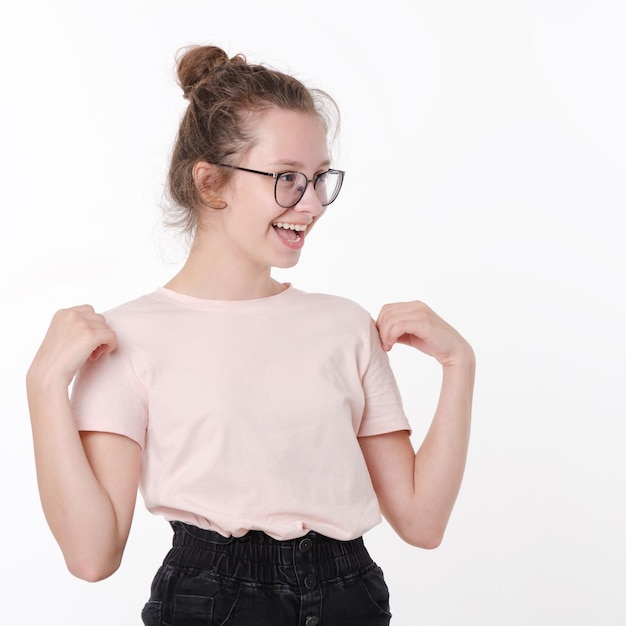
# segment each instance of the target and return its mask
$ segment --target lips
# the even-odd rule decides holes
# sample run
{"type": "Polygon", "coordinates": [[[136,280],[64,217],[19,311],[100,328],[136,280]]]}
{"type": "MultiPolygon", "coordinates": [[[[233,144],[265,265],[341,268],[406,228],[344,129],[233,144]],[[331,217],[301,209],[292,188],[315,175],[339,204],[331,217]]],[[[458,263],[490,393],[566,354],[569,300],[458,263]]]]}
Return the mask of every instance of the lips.
{"type": "Polygon", "coordinates": [[[293,244],[301,241],[308,225],[301,224],[277,222],[272,224],[279,237],[285,242],[293,244]]]}

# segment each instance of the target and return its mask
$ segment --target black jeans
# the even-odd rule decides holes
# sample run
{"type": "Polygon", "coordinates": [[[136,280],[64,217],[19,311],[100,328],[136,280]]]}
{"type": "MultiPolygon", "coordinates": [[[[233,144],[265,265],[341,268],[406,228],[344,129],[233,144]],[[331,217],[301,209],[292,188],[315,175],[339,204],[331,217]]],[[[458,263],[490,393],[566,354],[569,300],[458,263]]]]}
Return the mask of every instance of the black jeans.
{"type": "Polygon", "coordinates": [[[361,538],[351,541],[338,541],[313,532],[294,540],[278,541],[259,531],[252,531],[240,538],[229,538],[179,522],[173,522],[174,535],[172,547],[152,583],[151,597],[141,613],[145,626],[386,626],[390,623],[389,596],[381,569],[372,561],[361,538]]]}

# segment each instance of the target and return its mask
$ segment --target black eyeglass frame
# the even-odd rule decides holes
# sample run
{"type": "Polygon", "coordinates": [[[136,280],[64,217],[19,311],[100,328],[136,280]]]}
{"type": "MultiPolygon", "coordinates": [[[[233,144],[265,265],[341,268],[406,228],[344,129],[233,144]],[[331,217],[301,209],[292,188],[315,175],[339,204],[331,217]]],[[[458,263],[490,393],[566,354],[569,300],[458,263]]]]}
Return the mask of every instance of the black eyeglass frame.
{"type": "Polygon", "coordinates": [[[339,181],[333,198],[325,204],[323,202],[321,206],[329,206],[337,198],[342,187],[345,171],[330,168],[325,171],[315,175],[313,179],[309,179],[304,173],[293,170],[286,170],[281,172],[275,173],[266,172],[243,167],[220,163],[216,163],[212,165],[263,175],[271,177],[275,180],[274,191],[274,198],[277,204],[283,208],[291,208],[300,202],[305,193],[309,183],[313,183],[314,190],[319,179],[326,174],[331,173],[339,175],[339,181]],[[277,188],[280,177],[290,173],[295,174],[299,174],[305,178],[306,183],[299,198],[293,203],[287,206],[280,203],[277,197],[277,188]]]}

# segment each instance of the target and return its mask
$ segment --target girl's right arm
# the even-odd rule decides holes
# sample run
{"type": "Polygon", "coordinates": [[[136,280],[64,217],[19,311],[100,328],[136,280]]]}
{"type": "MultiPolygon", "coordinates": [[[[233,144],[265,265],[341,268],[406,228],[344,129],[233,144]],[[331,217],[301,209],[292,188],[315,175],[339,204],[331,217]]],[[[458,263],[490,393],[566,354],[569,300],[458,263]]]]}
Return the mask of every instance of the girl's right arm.
{"type": "Polygon", "coordinates": [[[136,499],[140,466],[140,445],[121,435],[99,432],[78,432],[71,407],[68,388],[77,371],[87,359],[96,359],[116,348],[118,340],[101,315],[95,313],[92,307],[84,305],[57,312],[27,374],[27,389],[40,497],[47,521],[62,551],[70,572],[80,578],[90,581],[100,580],[112,574],[119,566],[129,532],[136,499]]]}

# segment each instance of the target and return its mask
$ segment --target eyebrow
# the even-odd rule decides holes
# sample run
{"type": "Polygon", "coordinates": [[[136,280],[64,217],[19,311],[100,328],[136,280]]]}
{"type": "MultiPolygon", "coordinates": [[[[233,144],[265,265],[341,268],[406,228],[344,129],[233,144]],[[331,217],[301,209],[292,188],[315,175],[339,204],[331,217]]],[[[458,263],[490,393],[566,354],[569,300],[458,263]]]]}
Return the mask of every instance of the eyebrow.
{"type": "MultiPolygon", "coordinates": [[[[284,166],[305,169],[305,165],[301,162],[290,160],[278,160],[270,163],[269,165],[274,166],[284,166]]],[[[328,158],[321,163],[319,167],[324,167],[328,168],[331,163],[328,158]]]]}

